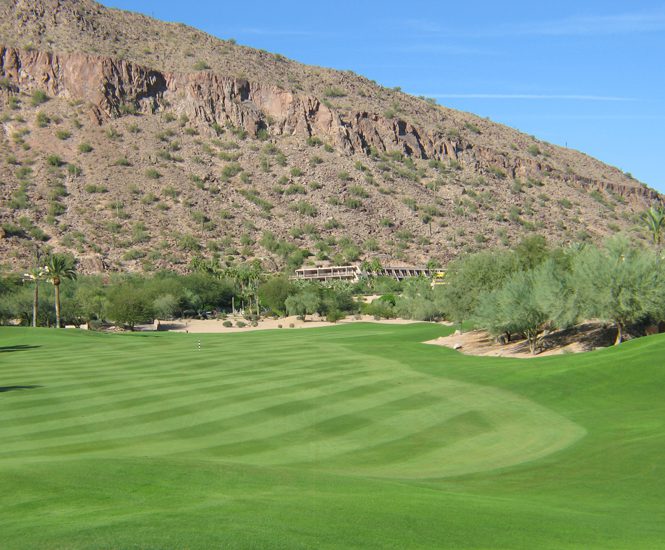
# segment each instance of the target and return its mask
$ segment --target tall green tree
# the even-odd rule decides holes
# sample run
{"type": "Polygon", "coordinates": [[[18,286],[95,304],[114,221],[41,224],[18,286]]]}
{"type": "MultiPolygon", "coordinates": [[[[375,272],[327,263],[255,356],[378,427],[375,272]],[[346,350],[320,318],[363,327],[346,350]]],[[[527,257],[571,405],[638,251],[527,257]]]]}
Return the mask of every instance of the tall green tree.
{"type": "Polygon", "coordinates": [[[306,321],[306,315],[316,313],[321,305],[321,301],[318,293],[315,288],[304,288],[298,292],[289,296],[285,301],[285,305],[287,312],[291,315],[299,315],[306,321]]]}
{"type": "Polygon", "coordinates": [[[88,322],[92,320],[102,320],[103,314],[106,304],[106,294],[107,288],[102,278],[98,276],[88,276],[77,279],[76,286],[74,293],[74,300],[77,305],[77,311],[83,322],[88,322]]]}
{"type": "Polygon", "coordinates": [[[571,250],[567,253],[555,254],[534,270],[534,298],[537,305],[548,316],[548,324],[553,328],[569,328],[578,322],[580,313],[574,286],[572,281],[571,264],[575,254],[575,250],[571,250]]]}
{"type": "Polygon", "coordinates": [[[109,291],[106,315],[112,320],[118,324],[122,324],[128,326],[132,331],[136,324],[149,321],[152,315],[151,305],[143,289],[139,286],[128,282],[114,287],[109,291]]]}
{"type": "Polygon", "coordinates": [[[263,267],[258,259],[248,263],[234,265],[227,268],[222,274],[234,283],[239,288],[241,297],[247,300],[250,311],[253,301],[257,316],[259,313],[259,301],[258,288],[264,274],[263,267]]]}
{"type": "Polygon", "coordinates": [[[153,312],[158,319],[168,320],[173,318],[179,306],[178,299],[171,294],[165,294],[160,296],[159,296],[153,301],[152,306],[153,312]]]}
{"type": "Polygon", "coordinates": [[[550,251],[546,239],[541,235],[533,235],[524,238],[520,242],[514,249],[516,256],[517,262],[520,268],[525,271],[535,268],[544,262],[549,257],[550,251]]]}
{"type": "Polygon", "coordinates": [[[585,317],[594,318],[613,323],[617,330],[615,345],[622,343],[626,326],[648,318],[662,316],[665,290],[665,279],[662,260],[652,251],[631,247],[627,240],[620,238],[615,238],[607,242],[605,248],[587,247],[578,254],[573,261],[572,270],[572,284],[575,289],[580,310],[585,317]]]}
{"type": "Polygon", "coordinates": [[[282,315],[286,313],[286,308],[285,303],[290,293],[293,292],[293,286],[286,276],[278,276],[270,278],[258,286],[258,294],[262,305],[277,315],[282,315]]]}
{"type": "Polygon", "coordinates": [[[442,292],[438,289],[433,289],[430,280],[424,277],[418,277],[405,280],[403,293],[395,299],[395,311],[400,317],[417,320],[431,321],[443,317],[444,303],[441,296],[442,292]]]}
{"type": "Polygon", "coordinates": [[[446,315],[453,321],[460,323],[471,318],[474,314],[478,305],[479,298],[482,294],[490,292],[501,287],[506,279],[518,269],[515,253],[509,252],[481,252],[453,261],[448,267],[446,275],[446,285],[440,286],[446,315]]]}
{"type": "Polygon", "coordinates": [[[76,269],[74,260],[68,256],[60,254],[52,254],[49,258],[44,270],[46,279],[54,285],[55,297],[56,328],[61,328],[61,321],[60,288],[61,282],[65,279],[76,279],[76,269]]]}
{"type": "Polygon", "coordinates": [[[548,314],[537,298],[537,287],[539,282],[536,270],[517,271],[506,281],[502,287],[489,293],[484,294],[480,299],[474,318],[475,323],[495,336],[504,333],[515,333],[524,334],[527,340],[531,354],[535,354],[538,349],[541,334],[548,323],[549,319],[548,314]]]}

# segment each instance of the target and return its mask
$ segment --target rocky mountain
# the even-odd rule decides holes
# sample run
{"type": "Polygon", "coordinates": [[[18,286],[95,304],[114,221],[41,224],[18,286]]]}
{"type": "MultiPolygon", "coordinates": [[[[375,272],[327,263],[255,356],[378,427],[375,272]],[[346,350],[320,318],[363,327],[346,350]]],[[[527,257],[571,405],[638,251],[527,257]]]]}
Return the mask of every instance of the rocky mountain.
{"type": "Polygon", "coordinates": [[[631,176],[576,151],[554,146],[496,123],[382,86],[353,73],[303,65],[277,55],[221,40],[191,28],[101,6],[89,0],[0,0],[0,224],[1,263],[14,269],[29,264],[36,246],[75,253],[85,271],[187,269],[192,261],[231,263],[260,258],[270,270],[322,261],[343,262],[377,258],[384,263],[423,264],[431,259],[443,264],[462,252],[497,245],[509,246],[526,235],[538,233],[557,243],[599,239],[623,230],[637,239],[646,238],[638,214],[662,197],[631,176]]]}

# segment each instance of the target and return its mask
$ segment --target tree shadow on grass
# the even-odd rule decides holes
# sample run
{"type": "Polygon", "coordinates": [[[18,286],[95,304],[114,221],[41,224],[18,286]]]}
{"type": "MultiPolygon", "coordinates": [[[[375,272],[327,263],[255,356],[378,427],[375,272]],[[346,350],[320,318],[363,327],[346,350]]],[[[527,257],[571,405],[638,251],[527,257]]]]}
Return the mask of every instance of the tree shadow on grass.
{"type": "Polygon", "coordinates": [[[8,392],[13,391],[30,389],[34,389],[42,387],[43,386],[35,385],[26,385],[22,386],[6,386],[4,387],[0,386],[0,393],[8,392]]]}
{"type": "Polygon", "coordinates": [[[23,351],[37,348],[42,347],[37,345],[11,345],[9,346],[0,346],[0,353],[5,353],[19,351],[23,351]]]}

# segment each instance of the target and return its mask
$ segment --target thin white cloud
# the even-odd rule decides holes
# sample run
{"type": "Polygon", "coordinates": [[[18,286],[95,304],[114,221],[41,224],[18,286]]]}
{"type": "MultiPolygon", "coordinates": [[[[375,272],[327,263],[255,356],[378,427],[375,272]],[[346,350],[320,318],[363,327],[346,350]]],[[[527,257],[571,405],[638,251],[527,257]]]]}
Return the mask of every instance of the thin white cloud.
{"type": "Polygon", "coordinates": [[[526,35],[555,36],[578,35],[578,36],[591,35],[639,33],[665,31],[665,11],[661,10],[654,12],[645,12],[610,15],[579,16],[558,20],[520,25],[512,30],[517,34],[526,35]]]}
{"type": "Polygon", "coordinates": [[[637,101],[634,98],[611,96],[573,94],[511,94],[489,93],[440,93],[438,94],[414,94],[441,99],[486,99],[509,100],[557,100],[580,101],[595,101],[614,102],[637,101]]]}
{"type": "Polygon", "coordinates": [[[418,19],[407,19],[403,20],[401,24],[405,27],[409,28],[418,32],[434,34],[444,32],[446,30],[439,25],[431,21],[424,20],[418,19]]]}
{"type": "Polygon", "coordinates": [[[661,32],[665,32],[665,7],[653,11],[630,12],[615,14],[602,14],[576,15],[565,18],[542,21],[536,21],[479,28],[472,28],[446,27],[431,21],[415,19],[410,19],[399,22],[400,27],[408,29],[424,35],[443,37],[489,38],[512,36],[585,36],[661,32]]]}

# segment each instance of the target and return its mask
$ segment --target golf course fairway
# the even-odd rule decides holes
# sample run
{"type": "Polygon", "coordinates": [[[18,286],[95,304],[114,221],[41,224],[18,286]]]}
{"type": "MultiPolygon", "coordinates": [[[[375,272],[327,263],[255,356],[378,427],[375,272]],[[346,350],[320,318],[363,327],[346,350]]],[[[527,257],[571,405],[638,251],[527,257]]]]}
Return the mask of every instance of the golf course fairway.
{"type": "Polygon", "coordinates": [[[124,335],[0,327],[0,549],[414,548],[665,549],[665,334],[634,340],[612,349],[528,360],[466,356],[446,348],[422,344],[450,331],[438,324],[405,325],[353,324],[307,330],[280,330],[223,335],[142,333],[124,335]]]}

